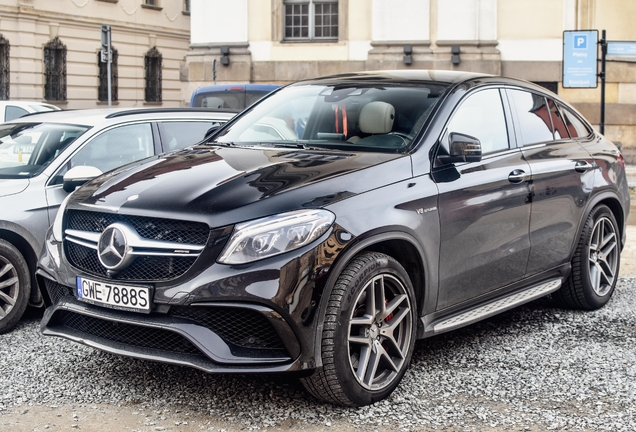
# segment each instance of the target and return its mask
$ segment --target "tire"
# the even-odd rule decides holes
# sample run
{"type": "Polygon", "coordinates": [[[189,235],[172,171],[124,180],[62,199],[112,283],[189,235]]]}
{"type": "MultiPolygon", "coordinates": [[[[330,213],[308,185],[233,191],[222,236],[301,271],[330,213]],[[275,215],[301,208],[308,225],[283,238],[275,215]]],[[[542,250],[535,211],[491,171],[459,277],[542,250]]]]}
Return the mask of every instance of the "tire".
{"type": "Polygon", "coordinates": [[[395,259],[380,253],[364,253],[354,258],[340,274],[328,300],[322,335],[321,354],[323,366],[312,375],[301,380],[306,389],[316,398],[335,404],[347,406],[361,406],[370,404],[388,397],[399,384],[410,362],[414,346],[416,325],[416,304],[412,284],[405,270],[395,259]]]}
{"type": "Polygon", "coordinates": [[[28,303],[30,285],[30,275],[28,267],[25,260],[19,251],[11,244],[4,240],[0,240],[0,334],[5,333],[13,329],[23,315],[28,303]]]}
{"type": "Polygon", "coordinates": [[[620,265],[620,236],[617,222],[611,210],[606,205],[599,205],[592,210],[583,227],[572,262],[572,269],[568,278],[560,289],[552,297],[562,306],[573,309],[594,310],[601,308],[607,303],[613,294],[618,277],[620,265]]]}

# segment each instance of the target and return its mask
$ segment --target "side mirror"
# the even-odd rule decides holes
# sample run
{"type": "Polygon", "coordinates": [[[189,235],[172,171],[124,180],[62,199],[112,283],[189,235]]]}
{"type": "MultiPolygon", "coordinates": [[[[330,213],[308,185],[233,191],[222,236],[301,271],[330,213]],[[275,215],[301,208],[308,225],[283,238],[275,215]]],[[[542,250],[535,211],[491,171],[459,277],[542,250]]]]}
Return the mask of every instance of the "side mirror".
{"type": "Polygon", "coordinates": [[[207,130],[205,134],[204,139],[206,139],[216,132],[216,131],[220,129],[221,125],[219,124],[215,124],[207,130]]]}
{"type": "Polygon", "coordinates": [[[95,167],[91,166],[77,166],[72,168],[64,174],[63,179],[63,189],[67,192],[72,192],[78,187],[82,185],[88,181],[102,174],[102,171],[95,167]]]}
{"type": "Polygon", "coordinates": [[[443,163],[473,162],[477,162],[481,161],[482,151],[480,141],[475,137],[453,132],[449,136],[450,155],[441,155],[437,158],[443,163]]]}

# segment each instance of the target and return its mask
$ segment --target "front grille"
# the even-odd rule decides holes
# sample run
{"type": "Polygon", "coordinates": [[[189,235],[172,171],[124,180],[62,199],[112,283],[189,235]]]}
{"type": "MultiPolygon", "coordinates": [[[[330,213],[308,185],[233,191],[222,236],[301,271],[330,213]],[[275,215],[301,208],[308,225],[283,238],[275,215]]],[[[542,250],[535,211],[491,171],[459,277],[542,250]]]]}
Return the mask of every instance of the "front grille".
{"type": "Polygon", "coordinates": [[[247,349],[285,350],[284,344],[271,323],[260,313],[251,309],[228,307],[184,306],[173,306],[170,311],[171,316],[186,319],[211,330],[221,337],[226,343],[247,349]]]}
{"type": "Polygon", "coordinates": [[[62,298],[67,296],[74,297],[74,288],[62,285],[54,281],[50,280],[46,278],[43,278],[49,297],[53,304],[57,304],[62,298]]]}
{"type": "MultiPolygon", "coordinates": [[[[197,257],[142,256],[135,259],[130,266],[126,268],[112,278],[119,280],[150,282],[155,281],[159,282],[175,279],[183,275],[196,261],[197,257]]],[[[107,274],[107,269],[103,267],[98,258],[96,250],[71,242],[66,242],[66,246],[67,258],[72,265],[94,275],[111,278],[107,274]]]]}
{"type": "MultiPolygon", "coordinates": [[[[68,210],[67,215],[67,229],[89,232],[101,233],[110,225],[116,222],[124,223],[134,228],[140,237],[152,240],[185,244],[206,245],[210,234],[210,230],[207,224],[195,222],[95,212],[76,210],[68,210]]],[[[96,250],[76,243],[67,241],[65,245],[67,257],[71,265],[93,275],[127,281],[150,282],[161,282],[175,279],[186,273],[196,260],[197,256],[139,256],[127,268],[116,274],[107,275],[107,270],[99,261],[96,250]]]]}
{"type": "Polygon", "coordinates": [[[59,311],[56,315],[54,324],[98,337],[103,339],[136,347],[155,349],[166,352],[188,354],[203,355],[197,347],[184,337],[171,331],[147,327],[143,327],[125,323],[113,322],[94,317],[82,315],[68,311],[59,311]]]}
{"type": "Polygon", "coordinates": [[[166,219],[116,214],[75,210],[68,210],[66,228],[75,230],[102,233],[110,225],[116,222],[125,223],[135,229],[142,238],[160,241],[199,245],[206,245],[210,229],[206,223],[166,219]]]}

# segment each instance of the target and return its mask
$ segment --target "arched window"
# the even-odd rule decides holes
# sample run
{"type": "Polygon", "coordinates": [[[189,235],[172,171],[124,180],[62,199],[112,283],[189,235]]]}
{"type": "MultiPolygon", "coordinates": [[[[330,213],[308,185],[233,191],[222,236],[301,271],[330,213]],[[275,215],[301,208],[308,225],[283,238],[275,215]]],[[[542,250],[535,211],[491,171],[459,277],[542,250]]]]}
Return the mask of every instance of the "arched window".
{"type": "Polygon", "coordinates": [[[10,50],[10,45],[8,40],[4,36],[0,34],[0,100],[10,100],[10,58],[9,54],[10,50]]]}
{"type": "MultiPolygon", "coordinates": [[[[104,102],[108,102],[107,73],[107,62],[101,62],[101,53],[97,52],[97,59],[99,70],[98,100],[104,102]]],[[[112,52],[111,73],[111,101],[118,101],[118,51],[114,48],[111,47],[112,52]]]]}
{"type": "Polygon", "coordinates": [[[67,86],[66,79],[66,46],[60,41],[59,37],[55,37],[44,46],[44,72],[45,76],[44,91],[44,99],[54,101],[66,101],[66,90],[67,86]]]}
{"type": "Polygon", "coordinates": [[[162,102],[162,55],[155,46],[145,54],[145,102],[162,102]]]}

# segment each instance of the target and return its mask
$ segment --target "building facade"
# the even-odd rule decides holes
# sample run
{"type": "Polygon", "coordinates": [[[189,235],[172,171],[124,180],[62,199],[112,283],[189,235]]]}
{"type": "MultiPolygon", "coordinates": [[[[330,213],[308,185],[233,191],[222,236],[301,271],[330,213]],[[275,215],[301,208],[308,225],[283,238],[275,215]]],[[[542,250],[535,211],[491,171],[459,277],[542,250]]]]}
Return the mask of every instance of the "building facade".
{"type": "MultiPolygon", "coordinates": [[[[636,28],[632,19],[636,14],[636,2],[631,0],[274,0],[192,0],[191,45],[182,69],[184,104],[195,87],[216,83],[285,83],[304,78],[355,71],[385,69],[448,69],[500,74],[540,83],[575,105],[593,123],[598,124],[600,116],[600,89],[564,89],[561,82],[562,38],[564,30],[605,29],[609,40],[636,40],[636,28]]],[[[608,57],[606,104],[606,135],[613,140],[636,148],[636,59],[608,57]]]]}
{"type": "Polygon", "coordinates": [[[113,53],[111,94],[114,106],[141,106],[145,105],[180,106],[182,97],[180,67],[190,43],[190,27],[189,0],[0,0],[0,99],[48,101],[65,109],[89,108],[107,105],[107,66],[100,61],[101,25],[111,25],[113,53]]]}

